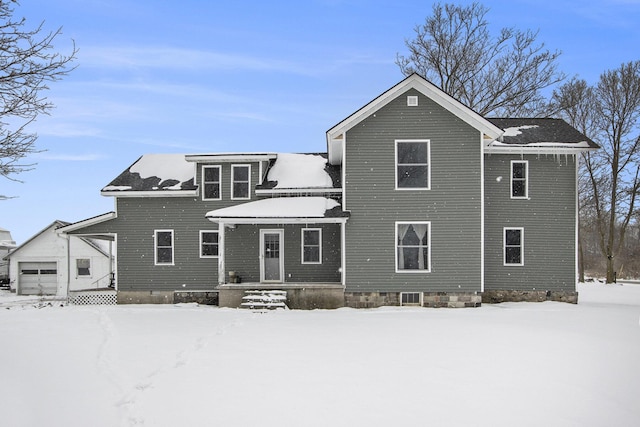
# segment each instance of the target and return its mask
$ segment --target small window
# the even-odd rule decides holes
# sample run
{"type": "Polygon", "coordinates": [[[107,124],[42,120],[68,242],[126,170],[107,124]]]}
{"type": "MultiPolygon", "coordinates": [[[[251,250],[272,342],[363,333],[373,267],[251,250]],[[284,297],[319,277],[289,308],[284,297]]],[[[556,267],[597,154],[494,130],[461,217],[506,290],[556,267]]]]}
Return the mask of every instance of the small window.
{"type": "Polygon", "coordinates": [[[524,199],[528,198],[528,161],[511,161],[511,198],[516,199],[524,199]]]}
{"type": "Polygon", "coordinates": [[[524,265],[523,252],[523,242],[524,228],[504,228],[504,266],[520,266],[524,265]]]}
{"type": "Polygon", "coordinates": [[[418,96],[407,96],[407,105],[410,106],[418,106],[418,96]]]}
{"type": "Polygon", "coordinates": [[[155,265],[173,265],[174,261],[174,237],[173,230],[156,230],[154,235],[155,237],[155,265]]]}
{"type": "Polygon", "coordinates": [[[220,181],[221,174],[221,170],[220,166],[203,166],[202,171],[203,200],[221,200],[221,179],[220,181]]]}
{"type": "Polygon", "coordinates": [[[231,190],[232,194],[232,199],[250,199],[250,179],[251,169],[250,165],[232,165],[232,186],[231,190]]]}
{"type": "Polygon", "coordinates": [[[419,292],[402,292],[401,295],[401,305],[404,306],[420,306],[422,305],[421,298],[421,293],[419,292]]]}
{"type": "Polygon", "coordinates": [[[90,259],[76,259],[76,266],[77,276],[91,276],[90,269],[90,259]]]}
{"type": "Polygon", "coordinates": [[[430,185],[430,170],[429,166],[430,160],[430,143],[426,140],[396,140],[396,189],[410,190],[413,189],[429,189],[430,185]]]}
{"type": "Polygon", "coordinates": [[[200,231],[200,258],[217,258],[219,255],[218,231],[200,231]]]}
{"type": "Polygon", "coordinates": [[[430,272],[430,222],[396,222],[396,272],[430,272]]]}
{"type": "Polygon", "coordinates": [[[322,236],[321,229],[302,229],[302,264],[320,264],[322,259],[322,236]]]}

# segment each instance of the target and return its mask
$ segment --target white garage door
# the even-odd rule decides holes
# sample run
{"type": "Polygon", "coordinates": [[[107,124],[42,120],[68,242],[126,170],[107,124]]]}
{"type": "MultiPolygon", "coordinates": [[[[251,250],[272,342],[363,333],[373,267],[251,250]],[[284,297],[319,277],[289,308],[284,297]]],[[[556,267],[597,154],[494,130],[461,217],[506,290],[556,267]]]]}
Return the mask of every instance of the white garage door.
{"type": "Polygon", "coordinates": [[[56,262],[21,262],[19,265],[19,283],[18,290],[20,295],[55,295],[57,292],[58,279],[56,262]]]}

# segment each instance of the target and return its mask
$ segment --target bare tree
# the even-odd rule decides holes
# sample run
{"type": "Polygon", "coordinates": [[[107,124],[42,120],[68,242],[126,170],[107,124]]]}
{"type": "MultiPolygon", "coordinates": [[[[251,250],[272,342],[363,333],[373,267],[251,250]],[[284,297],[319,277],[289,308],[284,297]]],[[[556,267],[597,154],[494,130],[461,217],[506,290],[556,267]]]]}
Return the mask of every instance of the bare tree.
{"type": "Polygon", "coordinates": [[[485,17],[489,10],[479,3],[463,6],[435,3],[433,7],[433,15],[426,18],[425,23],[415,27],[415,38],[404,42],[410,54],[396,56],[396,63],[405,75],[415,72],[425,77],[444,91],[482,115],[536,117],[550,115],[547,101],[540,91],[556,84],[565,78],[564,74],[557,71],[556,60],[561,52],[545,50],[544,45],[535,43],[538,33],[530,30],[522,31],[511,28],[503,28],[496,37],[491,34],[485,17]]]}
{"type": "Polygon", "coordinates": [[[601,253],[606,260],[606,279],[608,284],[615,280],[615,260],[624,248],[624,241],[627,229],[634,216],[636,201],[640,184],[640,60],[623,64],[617,69],[604,72],[595,87],[588,87],[585,81],[574,79],[556,90],[553,97],[565,119],[584,133],[588,134],[601,145],[602,149],[595,152],[586,153],[583,157],[584,172],[588,182],[588,199],[592,205],[601,253]]]}
{"type": "Polygon", "coordinates": [[[24,160],[27,155],[36,152],[35,143],[38,136],[34,133],[29,133],[27,127],[41,114],[48,114],[53,107],[52,103],[48,101],[43,92],[49,89],[48,84],[65,76],[74,68],[70,65],[75,58],[77,51],[74,43],[71,53],[66,56],[53,51],[53,42],[61,33],[61,28],[48,32],[44,30],[44,22],[33,29],[26,29],[26,18],[14,19],[14,6],[18,5],[18,0],[0,0],[0,176],[16,180],[11,176],[30,169],[34,164],[25,164],[24,160]]]}

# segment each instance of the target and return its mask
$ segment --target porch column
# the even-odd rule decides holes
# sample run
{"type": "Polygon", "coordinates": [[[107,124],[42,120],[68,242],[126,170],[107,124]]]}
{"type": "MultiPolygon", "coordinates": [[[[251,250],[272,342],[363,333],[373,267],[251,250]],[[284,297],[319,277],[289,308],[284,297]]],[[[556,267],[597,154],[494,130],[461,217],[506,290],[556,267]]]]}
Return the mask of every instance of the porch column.
{"type": "Polygon", "coordinates": [[[223,222],[219,222],[219,226],[218,247],[218,282],[220,285],[225,284],[225,225],[223,222]]]}
{"type": "Polygon", "coordinates": [[[345,270],[346,266],[346,238],[345,221],[342,221],[340,225],[341,237],[341,284],[346,287],[346,274],[345,270]]]}

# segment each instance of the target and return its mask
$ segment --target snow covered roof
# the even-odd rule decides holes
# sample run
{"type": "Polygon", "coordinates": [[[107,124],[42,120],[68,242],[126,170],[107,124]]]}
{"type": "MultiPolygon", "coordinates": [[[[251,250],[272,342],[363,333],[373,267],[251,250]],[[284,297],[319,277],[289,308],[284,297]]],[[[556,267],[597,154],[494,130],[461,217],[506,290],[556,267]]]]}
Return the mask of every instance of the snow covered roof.
{"type": "Polygon", "coordinates": [[[500,149],[529,148],[541,150],[547,149],[553,150],[584,150],[600,148],[596,143],[561,119],[545,118],[491,118],[490,121],[505,131],[501,138],[490,143],[488,148],[491,152],[500,149]]]}
{"type": "Polygon", "coordinates": [[[131,193],[138,193],[177,192],[195,194],[197,187],[194,182],[195,170],[194,164],[187,161],[184,154],[147,154],[140,157],[137,161],[101,190],[103,195],[117,195],[131,193]]]}
{"type": "Polygon", "coordinates": [[[315,222],[344,222],[349,215],[342,210],[339,202],[333,199],[322,197],[276,197],[274,198],[264,199],[215,210],[206,213],[205,217],[214,222],[244,223],[273,222],[281,223],[302,222],[312,218],[315,222]]]}
{"type": "Polygon", "coordinates": [[[305,154],[300,154],[280,153],[271,165],[264,183],[257,187],[258,192],[263,191],[285,193],[289,191],[303,191],[308,190],[329,191],[341,188],[340,179],[341,175],[339,166],[328,165],[327,161],[326,154],[311,153],[305,154]]]}
{"type": "Polygon", "coordinates": [[[10,232],[4,228],[0,228],[0,248],[12,248],[16,247],[16,243],[13,239],[10,232]]]}

